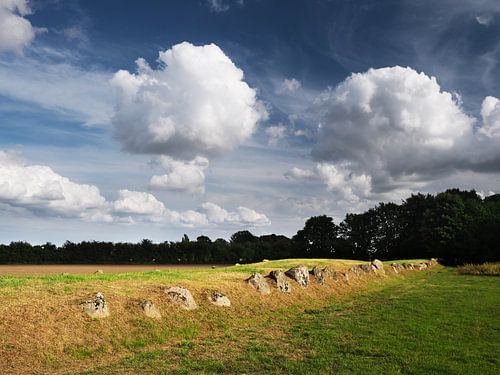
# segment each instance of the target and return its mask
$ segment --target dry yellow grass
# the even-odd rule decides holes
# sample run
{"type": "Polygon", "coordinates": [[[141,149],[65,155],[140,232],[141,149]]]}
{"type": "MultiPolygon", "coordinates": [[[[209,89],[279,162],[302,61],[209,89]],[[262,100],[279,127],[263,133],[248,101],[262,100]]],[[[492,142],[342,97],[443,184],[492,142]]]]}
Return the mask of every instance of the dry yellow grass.
{"type": "Polygon", "coordinates": [[[495,263],[472,264],[468,264],[458,267],[458,273],[461,274],[473,275],[496,276],[500,276],[500,262],[495,263]]]}
{"type": "MultiPolygon", "coordinates": [[[[303,289],[293,282],[292,294],[282,294],[273,289],[271,296],[262,296],[243,281],[255,270],[265,274],[274,269],[285,269],[295,265],[305,264],[311,268],[315,265],[328,266],[341,271],[361,262],[323,260],[289,260],[268,262],[210,270],[148,272],[135,274],[95,275],[78,278],[70,277],[0,278],[0,374],[55,374],[81,371],[102,364],[114,363],[143,348],[150,349],[172,347],[182,340],[197,338],[202,341],[203,336],[234,335],[234,347],[228,349],[228,355],[252,335],[253,330],[257,336],[256,323],[267,327],[266,334],[275,339],[282,337],[285,329],[287,316],[298,309],[317,308],[323,305],[326,300],[349,292],[370,280],[387,276],[367,275],[360,277],[350,276],[349,286],[340,278],[323,286],[317,285],[312,279],[310,287],[303,289]],[[111,315],[108,319],[92,320],[81,312],[78,304],[94,295],[98,291],[102,292],[109,303],[111,315]],[[185,286],[191,291],[199,306],[197,310],[185,311],[168,302],[162,289],[174,285],[185,286]],[[216,288],[230,297],[232,304],[231,308],[214,307],[205,299],[205,292],[216,288]],[[163,316],[159,322],[144,317],[138,305],[143,299],[150,299],[157,305],[163,316]]],[[[219,355],[208,351],[204,355],[219,355]]],[[[201,344],[197,350],[204,350],[201,344]]]]}

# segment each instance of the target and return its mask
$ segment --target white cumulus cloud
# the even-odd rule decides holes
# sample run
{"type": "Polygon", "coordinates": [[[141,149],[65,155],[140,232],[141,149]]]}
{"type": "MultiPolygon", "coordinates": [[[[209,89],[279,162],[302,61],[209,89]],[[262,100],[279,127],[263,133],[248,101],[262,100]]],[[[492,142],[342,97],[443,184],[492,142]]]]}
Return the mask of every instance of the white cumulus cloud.
{"type": "MultiPolygon", "coordinates": [[[[444,173],[450,174],[459,169],[473,169],[498,158],[499,152],[486,154],[481,149],[474,127],[476,119],[464,113],[456,96],[441,89],[435,78],[417,72],[411,68],[391,67],[392,68],[371,69],[365,73],[353,74],[334,89],[324,92],[317,100],[316,104],[322,115],[316,144],[313,149],[313,156],[320,161],[342,166],[357,175],[370,175],[372,187],[379,192],[400,188],[406,182],[413,184],[417,181],[423,181],[444,173]]],[[[484,107],[484,116],[492,119],[491,99],[484,107]]],[[[488,128],[483,131],[489,131],[494,128],[488,128]]]]}
{"type": "Polygon", "coordinates": [[[99,220],[110,221],[111,217],[107,213],[107,203],[105,199],[100,193],[98,188],[92,185],[76,183],[58,174],[48,167],[39,165],[26,165],[14,154],[0,150],[0,202],[17,207],[22,207],[35,212],[39,212],[47,215],[63,217],[75,217],[87,220],[99,220]]]}
{"type": "Polygon", "coordinates": [[[113,201],[109,201],[101,195],[98,188],[92,185],[77,183],[56,173],[49,166],[33,165],[26,165],[16,153],[0,150],[0,209],[10,208],[27,210],[40,216],[73,218],[89,221],[122,223],[149,222],[161,225],[172,225],[185,227],[240,226],[251,227],[269,225],[271,221],[263,214],[259,213],[252,209],[241,206],[234,212],[230,212],[212,203],[206,202],[197,210],[174,211],[168,208],[151,193],[123,189],[119,191],[117,199],[113,201]]]}
{"type": "Polygon", "coordinates": [[[120,94],[113,120],[115,136],[127,151],[138,153],[147,153],[167,155],[177,159],[191,159],[199,155],[204,156],[224,153],[234,148],[250,137],[259,121],[267,118],[267,113],[263,105],[257,100],[256,93],[244,80],[244,74],[216,44],[197,46],[184,42],[158,54],[160,66],[154,70],[142,59],[137,60],[138,72],[134,74],[124,70],[117,71],[111,82],[120,94]]]}
{"type": "Polygon", "coordinates": [[[166,209],[163,203],[159,201],[151,194],[144,192],[129,191],[125,189],[119,191],[119,198],[113,202],[113,208],[115,212],[126,214],[147,215],[157,217],[164,215],[166,209]]]}
{"type": "Polygon", "coordinates": [[[155,159],[155,163],[159,164],[166,172],[165,174],[153,176],[150,181],[150,186],[152,189],[163,190],[170,190],[185,191],[193,193],[203,193],[205,189],[205,171],[208,167],[209,163],[208,159],[201,157],[197,157],[189,162],[175,160],[166,156],[160,156],[155,159]]]}
{"type": "Polygon", "coordinates": [[[483,101],[481,109],[481,114],[483,122],[483,126],[480,128],[480,132],[485,135],[492,138],[500,138],[500,100],[497,98],[491,96],[487,96],[483,101]]]}
{"type": "Polygon", "coordinates": [[[33,27],[30,21],[24,17],[31,13],[31,11],[27,0],[0,0],[0,51],[12,51],[20,54],[24,48],[30,44],[35,37],[36,33],[42,31],[43,29],[33,27]]]}
{"type": "Polygon", "coordinates": [[[303,169],[298,167],[294,167],[285,173],[285,177],[288,179],[295,179],[299,180],[304,179],[314,179],[318,178],[317,174],[313,171],[308,169],[303,169]]]}
{"type": "Polygon", "coordinates": [[[245,224],[251,226],[265,226],[270,225],[270,221],[266,216],[246,207],[240,206],[236,212],[230,212],[211,202],[205,202],[202,206],[202,210],[205,214],[208,220],[213,223],[219,224],[240,225],[245,224]]]}

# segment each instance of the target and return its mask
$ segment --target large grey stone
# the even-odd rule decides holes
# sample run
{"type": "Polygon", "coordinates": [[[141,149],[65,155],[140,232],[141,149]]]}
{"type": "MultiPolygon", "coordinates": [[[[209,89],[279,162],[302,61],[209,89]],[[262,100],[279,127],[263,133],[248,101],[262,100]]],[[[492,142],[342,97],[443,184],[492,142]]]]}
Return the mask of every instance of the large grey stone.
{"type": "Polygon", "coordinates": [[[181,287],[175,286],[177,287],[170,287],[164,291],[169,299],[176,304],[183,308],[187,310],[192,310],[198,307],[195,300],[190,292],[187,288],[181,287]]]}
{"type": "Polygon", "coordinates": [[[262,274],[258,273],[253,273],[246,281],[246,282],[256,289],[259,293],[266,295],[271,293],[271,291],[267,282],[262,274]]]}
{"type": "Polygon", "coordinates": [[[110,315],[108,304],[104,298],[103,294],[99,291],[92,300],[88,300],[80,304],[80,306],[85,313],[92,318],[104,318],[110,315]]]}
{"type": "Polygon", "coordinates": [[[153,302],[149,300],[146,300],[141,303],[141,307],[144,314],[147,317],[155,319],[161,319],[162,316],[160,312],[153,302]]]}
{"type": "Polygon", "coordinates": [[[217,306],[224,307],[230,307],[231,303],[228,297],[222,293],[218,291],[214,290],[207,293],[207,299],[213,304],[217,306]]]}
{"type": "Polygon", "coordinates": [[[283,271],[279,270],[274,270],[270,272],[269,277],[276,282],[278,290],[283,293],[291,293],[291,286],[289,282],[289,280],[283,271]]]}
{"type": "Polygon", "coordinates": [[[380,260],[376,259],[374,259],[371,263],[371,264],[374,268],[375,271],[381,273],[385,274],[384,266],[382,262],[380,260]]]}
{"type": "Polygon", "coordinates": [[[329,267],[325,267],[323,270],[323,275],[324,273],[325,278],[335,280],[337,279],[337,272],[333,270],[333,269],[329,267]]]}
{"type": "Polygon", "coordinates": [[[404,266],[402,264],[398,263],[392,263],[391,266],[394,272],[398,273],[404,270],[404,266]]]}
{"type": "Polygon", "coordinates": [[[285,272],[286,276],[287,276],[294,280],[302,287],[307,287],[309,283],[309,272],[307,267],[305,266],[301,266],[297,267],[294,267],[285,272]]]}
{"type": "Polygon", "coordinates": [[[351,267],[348,271],[358,277],[361,277],[363,273],[363,271],[358,267],[351,267]]]}
{"type": "Polygon", "coordinates": [[[341,273],[342,277],[347,284],[350,284],[349,275],[347,272],[343,272],[341,273]]]}
{"type": "Polygon", "coordinates": [[[312,270],[311,273],[314,277],[315,279],[320,285],[324,285],[325,279],[326,278],[323,269],[318,268],[320,267],[315,266],[312,270]]]}
{"type": "Polygon", "coordinates": [[[365,273],[372,273],[374,271],[371,265],[369,264],[363,264],[358,266],[358,269],[364,272],[365,273]]]}

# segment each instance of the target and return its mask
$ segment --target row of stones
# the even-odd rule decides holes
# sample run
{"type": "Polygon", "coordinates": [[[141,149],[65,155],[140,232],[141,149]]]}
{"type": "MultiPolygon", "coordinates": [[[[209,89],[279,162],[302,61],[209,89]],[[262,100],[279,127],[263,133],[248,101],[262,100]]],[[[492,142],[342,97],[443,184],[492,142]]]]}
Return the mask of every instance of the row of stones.
{"type": "MultiPolygon", "coordinates": [[[[190,292],[187,288],[175,286],[163,290],[169,300],[179,306],[187,310],[193,310],[198,308],[198,305],[190,292]]],[[[85,301],[80,304],[81,309],[88,315],[93,318],[104,318],[110,315],[109,303],[105,299],[102,293],[98,292],[93,299],[85,301]]],[[[232,305],[228,297],[217,290],[207,291],[206,294],[207,300],[214,305],[222,307],[228,307],[232,305]]],[[[144,300],[138,305],[145,316],[156,319],[161,319],[162,316],[160,311],[152,301],[148,300],[144,300]]]]}
{"type": "MultiPolygon", "coordinates": [[[[271,293],[271,289],[266,279],[271,279],[276,285],[278,291],[284,293],[291,293],[292,289],[291,280],[294,280],[300,287],[305,288],[309,285],[310,275],[312,275],[318,284],[324,285],[326,279],[336,280],[341,278],[347,283],[349,283],[349,273],[358,277],[368,273],[374,273],[385,274],[384,264],[380,261],[376,259],[369,264],[362,264],[348,269],[347,272],[337,272],[328,267],[322,269],[316,266],[310,272],[306,266],[293,267],[287,271],[275,270],[271,271],[267,277],[258,272],[253,274],[245,281],[260,293],[265,295],[271,293]]],[[[433,258],[429,262],[413,263],[408,264],[404,263],[391,263],[391,268],[395,273],[399,273],[404,270],[422,270],[437,264],[437,260],[433,258]]]]}
{"type": "MultiPolygon", "coordinates": [[[[292,267],[288,271],[276,270],[271,271],[267,277],[275,282],[278,291],[285,293],[291,293],[292,287],[290,280],[296,281],[299,286],[305,289],[309,284],[311,274],[319,285],[323,285],[327,279],[337,280],[340,276],[345,282],[349,283],[349,273],[360,276],[366,273],[376,273],[385,274],[383,263],[377,259],[368,264],[362,264],[351,268],[346,272],[338,272],[328,267],[323,268],[315,267],[309,272],[307,266],[292,267]]],[[[164,289],[164,292],[170,301],[188,310],[193,310],[199,308],[191,293],[187,288],[176,286],[164,289]]],[[[93,299],[81,303],[80,306],[85,313],[93,318],[104,318],[110,316],[109,305],[102,293],[98,292],[93,299]]],[[[271,294],[271,289],[265,277],[259,273],[254,273],[245,281],[262,294],[271,294]]],[[[391,264],[391,267],[394,272],[398,273],[404,270],[422,270],[437,264],[436,258],[428,262],[404,264],[396,263],[391,264]]],[[[226,307],[232,306],[228,297],[219,291],[213,290],[206,292],[207,301],[217,306],[226,307]]],[[[151,300],[144,300],[139,306],[144,314],[148,317],[157,319],[161,319],[161,313],[151,300]]]]}

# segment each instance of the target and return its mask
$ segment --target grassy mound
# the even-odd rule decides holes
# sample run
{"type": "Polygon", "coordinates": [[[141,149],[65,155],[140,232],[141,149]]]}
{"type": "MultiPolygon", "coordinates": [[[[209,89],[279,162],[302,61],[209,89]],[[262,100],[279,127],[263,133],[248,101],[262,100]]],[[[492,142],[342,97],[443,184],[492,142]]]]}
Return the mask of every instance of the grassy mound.
{"type": "MultiPolygon", "coordinates": [[[[438,274],[435,270],[397,274],[390,273],[391,277],[371,276],[352,278],[348,286],[343,281],[331,282],[322,287],[314,283],[306,289],[299,289],[295,284],[291,295],[273,292],[271,296],[261,296],[242,281],[252,273],[258,271],[265,274],[274,269],[285,269],[299,264],[329,266],[337,270],[345,270],[360,261],[312,259],[291,259],[215,269],[154,271],[150,272],[77,276],[21,277],[0,277],[0,315],[0,374],[87,373],[130,374],[197,373],[305,373],[328,372],[335,368],[347,371],[354,362],[358,338],[355,325],[365,313],[368,318],[362,338],[375,338],[373,342],[367,341],[364,350],[384,350],[377,343],[397,320],[414,312],[413,308],[425,308],[426,304],[420,303],[419,291],[429,293],[435,289],[438,301],[454,281],[445,277],[465,277],[447,272],[438,274]],[[166,301],[161,288],[180,284],[190,289],[201,308],[193,311],[180,310],[166,301]],[[92,321],[81,313],[77,305],[97,291],[101,291],[110,303],[111,317],[92,321]],[[203,298],[206,289],[217,288],[231,298],[232,307],[228,309],[213,306],[203,298]],[[163,319],[158,321],[145,318],[136,306],[143,299],[153,300],[163,313],[163,319]],[[416,293],[413,298],[398,307],[390,314],[382,308],[389,302],[395,304],[409,293],[416,293]],[[343,352],[338,345],[349,342],[354,353],[343,352]],[[345,368],[333,367],[332,358],[345,364],[345,368]],[[388,323],[386,327],[369,325],[378,320],[388,323]],[[431,275],[446,275],[439,279],[432,280],[431,275]]],[[[403,339],[409,335],[401,322],[392,342],[384,343],[388,351],[381,363],[383,368],[390,368],[386,362],[396,361],[394,366],[405,369],[412,367],[397,356],[398,337],[403,339]]],[[[484,307],[485,318],[492,318],[490,301],[484,307]]],[[[414,341],[420,342],[418,331],[413,324],[414,341]]],[[[427,333],[426,322],[430,315],[419,322],[427,333]]],[[[464,310],[464,316],[469,316],[474,310],[472,305],[470,310],[464,310]]],[[[457,304],[457,315],[451,318],[457,319],[462,308],[457,304]]],[[[462,296],[453,296],[457,302],[467,293],[465,289],[462,296]]],[[[485,334],[475,326],[477,333],[485,334]]],[[[449,333],[452,340],[455,331],[449,333]]],[[[430,334],[421,337],[427,340],[430,334]]],[[[490,295],[491,289],[483,294],[490,295]]]]}

